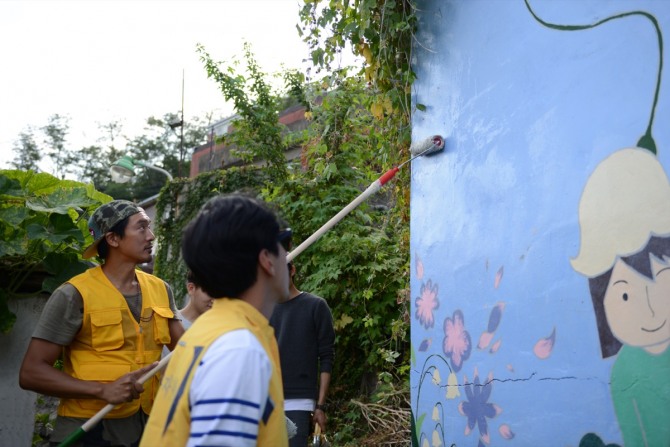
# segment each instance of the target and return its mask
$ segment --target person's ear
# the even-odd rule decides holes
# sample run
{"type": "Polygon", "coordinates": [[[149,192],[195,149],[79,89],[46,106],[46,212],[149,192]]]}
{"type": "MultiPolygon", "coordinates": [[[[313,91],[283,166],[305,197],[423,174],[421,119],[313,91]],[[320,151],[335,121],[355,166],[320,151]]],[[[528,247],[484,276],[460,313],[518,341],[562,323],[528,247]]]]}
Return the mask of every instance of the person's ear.
{"type": "Polygon", "coordinates": [[[265,271],[269,276],[274,276],[276,272],[275,269],[275,263],[273,258],[270,252],[266,249],[262,249],[258,256],[258,261],[259,267],[265,271]]]}
{"type": "Polygon", "coordinates": [[[107,243],[110,247],[118,247],[120,238],[116,233],[112,232],[107,232],[104,237],[107,243]]]}
{"type": "Polygon", "coordinates": [[[186,286],[187,290],[187,292],[190,296],[193,293],[196,287],[194,283],[190,282],[187,282],[186,286]]]}

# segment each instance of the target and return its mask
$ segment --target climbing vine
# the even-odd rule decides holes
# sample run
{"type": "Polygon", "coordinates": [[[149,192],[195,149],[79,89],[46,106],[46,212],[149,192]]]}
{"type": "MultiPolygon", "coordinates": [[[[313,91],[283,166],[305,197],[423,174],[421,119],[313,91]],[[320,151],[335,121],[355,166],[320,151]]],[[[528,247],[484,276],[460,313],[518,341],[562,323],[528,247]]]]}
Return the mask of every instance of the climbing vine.
{"type": "Polygon", "coordinates": [[[156,274],[171,284],[177,304],[181,305],[186,292],[186,267],[181,258],[181,242],[183,229],[196,215],[204,203],[210,198],[220,194],[238,191],[245,191],[251,193],[260,189],[264,183],[265,178],[257,167],[236,167],[225,170],[219,170],[201,174],[193,179],[178,179],[165,186],[160,193],[156,209],[156,232],[159,243],[159,248],[155,260],[155,270],[156,274]]]}
{"type": "MultiPolygon", "coordinates": [[[[351,51],[361,59],[362,65],[356,74],[367,83],[367,93],[370,99],[367,109],[376,119],[385,137],[378,151],[369,155],[387,167],[394,166],[410,157],[409,146],[411,142],[411,117],[413,112],[426,110],[422,104],[416,104],[412,107],[411,99],[412,85],[416,77],[411,65],[412,48],[416,41],[415,36],[418,20],[415,6],[408,0],[305,0],[299,14],[300,20],[299,29],[304,41],[308,44],[311,58],[317,75],[323,71],[336,74],[346,70],[336,65],[344,52],[351,51]]],[[[392,191],[397,201],[398,217],[408,224],[409,218],[409,188],[397,187],[392,191]]],[[[333,81],[338,82],[338,76],[326,76],[321,82],[325,89],[337,88],[333,81]]],[[[408,172],[401,172],[396,185],[407,185],[409,181],[408,172]]],[[[408,251],[409,233],[408,228],[403,240],[408,251]]]]}

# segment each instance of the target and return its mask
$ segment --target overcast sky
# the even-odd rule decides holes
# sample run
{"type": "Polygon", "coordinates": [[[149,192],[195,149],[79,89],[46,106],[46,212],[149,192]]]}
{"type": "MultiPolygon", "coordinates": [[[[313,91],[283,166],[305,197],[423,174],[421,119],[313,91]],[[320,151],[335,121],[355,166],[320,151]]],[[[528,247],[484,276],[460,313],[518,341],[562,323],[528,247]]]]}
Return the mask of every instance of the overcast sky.
{"type": "Polygon", "coordinates": [[[304,68],[307,50],[296,31],[300,3],[296,0],[0,0],[0,168],[9,168],[8,162],[14,158],[12,148],[20,132],[30,126],[38,128],[46,124],[49,116],[56,113],[71,117],[69,142],[76,148],[95,143],[99,136],[97,124],[120,120],[126,133],[132,136],[142,132],[146,118],[181,110],[182,71],[185,75],[185,119],[214,111],[216,117],[224,117],[232,113],[232,107],[225,103],[215,83],[207,78],[195,46],[200,42],[215,60],[227,60],[242,55],[245,39],[251,43],[261,69],[266,72],[278,71],[282,63],[288,68],[304,68]]]}

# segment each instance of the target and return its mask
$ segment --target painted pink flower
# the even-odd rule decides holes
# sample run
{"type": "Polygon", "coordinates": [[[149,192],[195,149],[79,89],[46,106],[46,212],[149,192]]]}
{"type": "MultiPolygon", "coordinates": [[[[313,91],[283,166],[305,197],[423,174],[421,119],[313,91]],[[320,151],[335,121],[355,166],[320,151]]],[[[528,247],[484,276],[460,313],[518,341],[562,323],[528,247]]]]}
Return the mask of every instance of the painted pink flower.
{"type": "Polygon", "coordinates": [[[438,293],[438,284],[433,285],[430,279],[426,284],[422,284],[421,288],[420,295],[416,300],[415,306],[416,308],[416,317],[426,329],[434,327],[434,316],[433,311],[439,308],[439,302],[437,297],[438,293]]]}
{"type": "Polygon", "coordinates": [[[444,320],[444,331],[445,335],[443,343],[443,350],[445,354],[450,360],[451,365],[454,372],[460,371],[464,361],[468,359],[471,353],[471,339],[469,334],[465,329],[463,313],[459,310],[456,310],[451,317],[444,320]]]}

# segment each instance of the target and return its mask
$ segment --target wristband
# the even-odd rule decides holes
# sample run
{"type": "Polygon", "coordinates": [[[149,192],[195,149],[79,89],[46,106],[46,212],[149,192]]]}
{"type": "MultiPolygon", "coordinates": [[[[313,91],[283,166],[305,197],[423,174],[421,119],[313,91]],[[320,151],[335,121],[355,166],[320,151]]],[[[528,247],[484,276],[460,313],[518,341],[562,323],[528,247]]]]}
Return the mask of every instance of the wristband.
{"type": "Polygon", "coordinates": [[[325,405],[318,404],[315,406],[315,410],[320,410],[324,412],[325,412],[325,405]]]}

